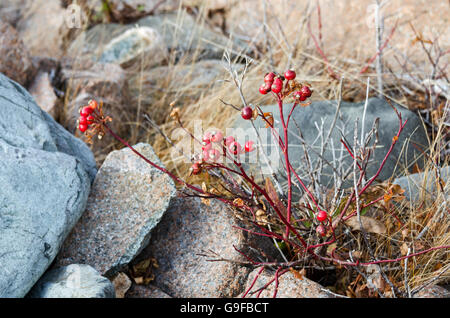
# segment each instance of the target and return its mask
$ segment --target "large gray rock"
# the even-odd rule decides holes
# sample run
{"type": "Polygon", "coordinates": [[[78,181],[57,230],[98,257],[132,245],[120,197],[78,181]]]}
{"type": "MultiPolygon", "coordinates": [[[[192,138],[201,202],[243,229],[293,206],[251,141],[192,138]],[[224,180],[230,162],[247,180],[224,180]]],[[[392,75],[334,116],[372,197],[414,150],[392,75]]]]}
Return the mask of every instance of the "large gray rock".
{"type": "Polygon", "coordinates": [[[268,256],[276,255],[272,242],[267,238],[249,234],[235,227],[247,227],[234,214],[232,210],[223,203],[217,200],[211,200],[209,205],[203,204],[199,198],[177,198],[153,232],[151,242],[136,260],[152,258],[156,259],[159,267],[153,270],[155,280],[151,283],[172,297],[196,298],[211,297],[234,297],[241,293],[250,269],[239,264],[226,261],[209,261],[221,257],[226,259],[246,262],[247,261],[234,247],[251,257],[258,259],[252,252],[250,247],[256,247],[264,250],[268,256]],[[198,254],[210,254],[208,257],[198,254]],[[211,255],[211,250],[218,255],[211,255]]]}
{"type": "Polygon", "coordinates": [[[92,152],[85,143],[68,132],[36,104],[30,94],[22,87],[2,74],[0,74],[0,103],[2,111],[2,121],[0,125],[0,139],[12,146],[20,148],[30,148],[52,152],[61,152],[77,158],[84,167],[92,181],[96,173],[96,163],[92,152]]]}
{"type": "MultiPolygon", "coordinates": [[[[313,102],[308,107],[297,107],[292,116],[296,123],[291,120],[289,127],[289,157],[293,166],[299,174],[308,180],[308,176],[304,176],[307,170],[303,147],[299,137],[298,129],[299,127],[307,144],[311,145],[316,152],[307,148],[314,167],[320,151],[321,140],[317,126],[321,128],[323,120],[324,133],[326,136],[331,126],[336,113],[337,101],[321,101],[313,102]]],[[[423,159],[420,152],[409,142],[413,142],[425,150],[428,146],[426,135],[419,117],[411,111],[398,106],[398,110],[402,115],[402,119],[408,121],[398,141],[378,178],[380,180],[385,180],[401,173],[413,163],[415,158],[419,167],[423,166],[423,159]]],[[[367,170],[367,177],[374,175],[392,142],[392,138],[396,135],[399,125],[399,121],[394,111],[385,100],[370,98],[368,104],[365,120],[365,133],[370,131],[376,118],[379,118],[378,136],[379,140],[375,153],[370,160],[367,170]]],[[[333,162],[332,149],[333,144],[335,149],[335,158],[340,158],[341,145],[340,140],[342,136],[338,128],[345,130],[345,137],[351,147],[353,147],[353,134],[355,121],[359,118],[358,137],[360,133],[364,107],[364,102],[358,103],[342,102],[340,111],[341,115],[337,120],[336,127],[330,136],[334,143],[329,142],[323,157],[329,162],[333,162]]],[[[333,184],[333,171],[326,163],[319,183],[330,188],[333,184]]],[[[282,135],[278,106],[265,106],[261,108],[265,112],[272,112],[275,120],[275,127],[280,127],[279,133],[282,135]]],[[[239,117],[233,126],[248,130],[249,139],[257,140],[248,122],[239,117]]],[[[345,149],[343,163],[344,171],[353,164],[353,160],[345,149]]],[[[276,167],[285,174],[283,156],[279,153],[279,163],[275,160],[276,167]]],[[[263,145],[269,155],[277,152],[275,144],[263,145]]],[[[255,123],[256,127],[264,130],[265,122],[259,118],[255,123]]],[[[284,117],[287,118],[291,104],[284,106],[284,117]]],[[[353,185],[353,178],[343,185],[349,186],[353,185]]],[[[270,137],[270,131],[266,134],[270,137]]]]}
{"type": "MultiPolygon", "coordinates": [[[[408,200],[415,204],[420,203],[420,199],[422,194],[426,196],[430,195],[435,196],[437,191],[438,181],[436,177],[436,173],[433,171],[429,171],[431,172],[413,174],[395,179],[393,183],[400,185],[401,188],[405,190],[404,194],[408,200]]],[[[449,194],[448,187],[450,176],[450,168],[449,166],[440,169],[440,176],[443,182],[443,189],[448,200],[449,194]]]]}
{"type": "Polygon", "coordinates": [[[106,278],[100,275],[95,269],[88,265],[76,264],[71,264],[71,265],[54,269],[46,273],[33,288],[28,296],[32,298],[115,298],[115,292],[113,284],[106,278]]]}
{"type": "MultiPolygon", "coordinates": [[[[175,185],[170,177],[148,164],[129,149],[125,148],[119,151],[114,151],[107,156],[96,177],[87,205],[86,211],[65,242],[58,256],[57,265],[65,265],[73,263],[90,264],[103,275],[111,276],[130,262],[149,242],[151,235],[151,230],[156,226],[167,209],[175,193],[175,185]]],[[[150,145],[141,143],[133,147],[156,164],[162,165],[150,145]]]]}
{"type": "Polygon", "coordinates": [[[93,154],[85,144],[72,136],[36,105],[31,96],[17,83],[0,74],[0,107],[4,115],[0,126],[0,211],[0,297],[23,297],[53,261],[62,243],[84,210],[90,189],[91,179],[95,176],[96,170],[93,154]]]}
{"type": "Polygon", "coordinates": [[[23,297],[49,266],[54,259],[63,241],[84,211],[90,188],[90,180],[79,160],[71,156],[58,152],[53,152],[36,149],[30,147],[26,149],[11,146],[0,138],[0,212],[0,297],[23,297]]]}
{"type": "MultiPolygon", "coordinates": [[[[243,43],[235,39],[229,39],[224,36],[198,24],[193,17],[184,12],[180,16],[176,13],[169,13],[150,16],[141,19],[134,25],[108,24],[100,24],[79,35],[72,44],[68,52],[71,57],[88,56],[97,60],[111,62],[113,56],[127,56],[140,57],[141,47],[145,52],[144,67],[148,68],[158,63],[165,57],[162,53],[166,47],[171,52],[175,52],[178,58],[186,54],[198,53],[198,58],[207,59],[222,58],[225,48],[232,48],[234,53],[244,53],[248,50],[243,43]],[[142,30],[151,30],[156,32],[154,36],[144,36],[150,32],[140,32],[132,31],[126,36],[122,35],[131,29],[135,29],[142,30]],[[161,52],[157,54],[150,54],[148,48],[153,48],[153,52],[161,52]],[[155,46],[155,43],[164,43],[164,47],[160,44],[155,46]],[[149,38],[155,39],[153,41],[145,40],[149,38]],[[136,42],[140,37],[144,40],[136,42]],[[119,42],[115,39],[123,39],[119,42]],[[110,51],[107,55],[104,51],[110,51]],[[139,27],[146,27],[145,29],[139,27]]],[[[124,63],[119,58],[115,60],[124,63]]]]}

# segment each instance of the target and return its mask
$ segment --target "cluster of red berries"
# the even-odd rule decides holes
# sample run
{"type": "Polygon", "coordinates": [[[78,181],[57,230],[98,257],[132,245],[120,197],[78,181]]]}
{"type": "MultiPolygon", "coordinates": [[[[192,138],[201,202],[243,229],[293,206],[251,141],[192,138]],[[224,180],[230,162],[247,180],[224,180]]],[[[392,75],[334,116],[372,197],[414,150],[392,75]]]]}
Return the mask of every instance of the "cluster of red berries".
{"type": "MultiPolygon", "coordinates": [[[[264,95],[271,91],[276,94],[280,93],[283,89],[284,81],[287,80],[286,87],[289,81],[293,81],[296,77],[296,74],[294,70],[288,70],[282,75],[278,75],[273,72],[267,73],[264,78],[264,84],[260,85],[259,92],[264,95]]],[[[308,86],[303,86],[294,93],[294,98],[298,99],[302,102],[311,96],[312,92],[308,86]]]]}
{"type": "Polygon", "coordinates": [[[247,141],[243,147],[237,142],[233,136],[224,137],[223,133],[219,130],[215,131],[209,131],[205,133],[202,139],[202,155],[201,160],[194,163],[191,167],[192,174],[196,175],[201,173],[202,169],[202,164],[208,162],[217,162],[222,157],[226,157],[225,151],[226,153],[228,149],[228,152],[235,156],[248,152],[251,152],[255,150],[253,141],[247,141]]]}
{"type": "Polygon", "coordinates": [[[95,120],[95,118],[92,114],[94,111],[98,106],[98,102],[94,100],[89,101],[89,102],[87,106],[83,106],[80,110],[80,116],[78,122],[78,128],[81,132],[85,132],[89,127],[89,125],[93,124],[95,120]]]}

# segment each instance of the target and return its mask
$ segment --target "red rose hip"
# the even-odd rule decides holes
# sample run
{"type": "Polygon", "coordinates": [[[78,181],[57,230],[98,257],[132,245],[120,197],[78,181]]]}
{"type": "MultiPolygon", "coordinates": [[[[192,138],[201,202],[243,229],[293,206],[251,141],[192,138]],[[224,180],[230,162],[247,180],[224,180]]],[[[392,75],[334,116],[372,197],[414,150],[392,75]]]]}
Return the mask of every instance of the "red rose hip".
{"type": "Polygon", "coordinates": [[[262,84],[259,89],[259,92],[264,95],[268,93],[269,91],[270,93],[271,87],[271,83],[264,83],[266,84],[262,84]]]}
{"type": "Polygon", "coordinates": [[[86,106],[82,108],[80,112],[80,115],[86,117],[90,115],[93,111],[92,107],[86,106]]]}
{"type": "Polygon", "coordinates": [[[300,90],[300,91],[302,95],[303,96],[307,98],[311,96],[312,94],[312,92],[308,86],[303,86],[300,90]]]}
{"type": "Polygon", "coordinates": [[[295,71],[291,70],[287,70],[284,75],[284,76],[287,80],[291,80],[295,79],[296,75],[295,71]]]}
{"type": "Polygon", "coordinates": [[[327,218],[327,213],[324,211],[320,211],[318,212],[316,217],[318,221],[322,222],[326,220],[327,218]]]}
{"type": "Polygon", "coordinates": [[[85,132],[87,130],[88,126],[87,124],[82,124],[80,123],[78,128],[80,128],[78,129],[82,132],[85,132]]]}
{"type": "Polygon", "coordinates": [[[253,111],[251,107],[247,106],[242,109],[241,115],[243,119],[247,120],[251,119],[253,115],[253,111]]]}
{"type": "Polygon", "coordinates": [[[269,73],[267,73],[264,78],[264,82],[266,83],[270,83],[270,86],[273,82],[275,77],[275,73],[271,72],[269,73]]]}

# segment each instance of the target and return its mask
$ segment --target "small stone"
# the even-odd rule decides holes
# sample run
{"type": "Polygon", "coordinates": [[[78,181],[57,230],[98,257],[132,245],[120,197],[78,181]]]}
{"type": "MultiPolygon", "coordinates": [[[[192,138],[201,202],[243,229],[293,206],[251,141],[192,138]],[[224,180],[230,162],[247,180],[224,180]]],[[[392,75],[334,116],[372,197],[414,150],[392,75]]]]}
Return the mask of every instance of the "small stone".
{"type": "MultiPolygon", "coordinates": [[[[277,298],[334,298],[331,293],[327,293],[321,285],[305,277],[301,279],[295,277],[292,272],[287,272],[278,278],[277,298]]],[[[245,297],[256,297],[258,293],[251,293],[258,290],[274,278],[274,273],[269,273],[265,270],[258,278],[250,291],[245,297]]],[[[275,282],[273,282],[260,294],[260,298],[272,298],[275,290],[275,282]]],[[[248,277],[244,292],[245,293],[251,285],[253,281],[260,269],[255,269],[248,277]]]]}
{"type": "MultiPolygon", "coordinates": [[[[129,149],[125,148],[119,151],[113,151],[107,156],[96,177],[87,205],[86,210],[76,226],[65,242],[58,256],[57,263],[63,265],[74,263],[83,263],[91,265],[103,275],[111,276],[124,267],[148,244],[151,234],[151,230],[156,226],[167,209],[175,193],[175,188],[172,178],[148,164],[129,149]]],[[[141,143],[133,147],[138,151],[155,163],[162,166],[150,145],[141,143]]]]}
{"type": "Polygon", "coordinates": [[[88,265],[80,264],[72,264],[67,266],[54,269],[46,273],[37,283],[30,292],[28,296],[32,298],[115,298],[115,292],[113,284],[106,278],[100,275],[95,269],[88,265]]]}
{"type": "Polygon", "coordinates": [[[29,90],[30,93],[33,97],[38,105],[51,116],[56,119],[58,114],[57,111],[57,103],[58,99],[55,93],[52,85],[50,79],[49,74],[45,72],[39,72],[31,84],[29,90]]]}
{"type": "Polygon", "coordinates": [[[112,282],[114,286],[116,298],[123,298],[126,296],[125,295],[132,285],[132,281],[130,279],[125,273],[121,272],[120,272],[113,278],[112,282]]]}
{"type": "Polygon", "coordinates": [[[125,67],[129,66],[135,62],[140,62],[141,59],[145,59],[145,64],[146,68],[160,64],[163,60],[167,58],[167,49],[163,41],[159,34],[155,29],[148,27],[136,27],[127,30],[123,33],[112,40],[105,46],[99,60],[102,63],[115,63],[125,67]]]}

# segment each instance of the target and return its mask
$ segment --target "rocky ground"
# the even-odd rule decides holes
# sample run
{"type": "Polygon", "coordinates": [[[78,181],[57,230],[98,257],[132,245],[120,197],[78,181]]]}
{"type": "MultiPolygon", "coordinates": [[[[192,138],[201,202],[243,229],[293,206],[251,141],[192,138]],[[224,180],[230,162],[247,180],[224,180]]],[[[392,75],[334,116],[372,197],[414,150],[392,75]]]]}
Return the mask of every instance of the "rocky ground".
{"type": "MultiPolygon", "coordinates": [[[[90,23],[90,27],[70,28],[67,18],[68,0],[7,1],[0,3],[0,106],[3,116],[0,129],[0,297],[50,298],[55,297],[115,297],[146,298],[173,297],[240,297],[251,284],[256,273],[248,266],[239,265],[246,260],[236,249],[252,255],[254,248],[261,249],[270,261],[281,258],[271,239],[246,234],[235,227],[248,227],[229,207],[219,201],[212,201],[208,204],[198,198],[186,198],[167,175],[148,165],[128,149],[110,151],[100,160],[75,131],[79,108],[91,99],[102,100],[114,120],[110,126],[120,134],[131,135],[130,127],[122,123],[135,120],[137,95],[143,109],[160,99],[155,92],[136,91],[138,82],[157,88],[167,84],[164,75],[170,71],[177,75],[170,82],[182,85],[184,98],[197,98],[199,88],[210,87],[225,74],[222,58],[225,48],[231,48],[232,57],[255,54],[255,48],[242,38],[226,37],[222,31],[227,1],[209,0],[210,24],[199,23],[189,11],[196,7],[195,1],[147,1],[141,6],[138,1],[111,1],[107,14],[94,1],[80,1],[83,9],[90,8],[89,23],[82,15],[81,26],[90,23]],[[206,255],[211,252],[233,261],[210,262],[206,255]],[[188,9],[180,14],[180,7],[188,9]]],[[[407,151],[394,153],[380,177],[380,182],[398,174],[394,182],[407,189],[406,194],[411,203],[417,202],[424,174],[401,176],[402,169],[415,163],[421,152],[411,146],[407,151]]],[[[336,101],[316,101],[295,115],[307,141],[314,145],[317,132],[314,122],[321,122],[326,128],[333,122],[336,101]]],[[[388,148],[399,121],[384,99],[371,98],[365,120],[369,128],[379,116],[379,146],[388,148]]],[[[333,293],[319,283],[305,277],[299,279],[291,272],[279,279],[278,297],[336,297],[333,293]]],[[[421,120],[414,112],[401,108],[402,116],[410,123],[399,142],[405,144],[411,140],[420,145],[427,145],[427,132],[421,128],[421,120]]],[[[344,127],[362,115],[364,103],[343,103],[337,125],[344,127]]],[[[449,297],[449,292],[440,286],[431,286],[415,296],[424,297],[449,297]]],[[[150,144],[141,142],[134,147],[154,161],[164,166],[150,144]]],[[[303,151],[300,141],[293,139],[292,156],[302,162],[303,151]]],[[[332,171],[324,171],[320,183],[325,188],[330,186],[332,171]]],[[[264,285],[273,276],[268,272],[261,276],[255,289],[264,285]]],[[[106,138],[98,144],[109,150],[111,139],[106,138]]],[[[440,173],[447,181],[450,174],[447,167],[440,173]]],[[[269,288],[260,297],[271,297],[274,290],[269,288]]],[[[331,139],[338,145],[341,135],[336,133],[331,139]]],[[[430,180],[428,191],[432,192],[437,183],[430,180]]],[[[373,160],[376,164],[384,156],[380,153],[373,160]]],[[[325,157],[332,161],[334,154],[325,152],[325,157]]],[[[235,125],[246,125],[236,116],[235,125]]]]}

